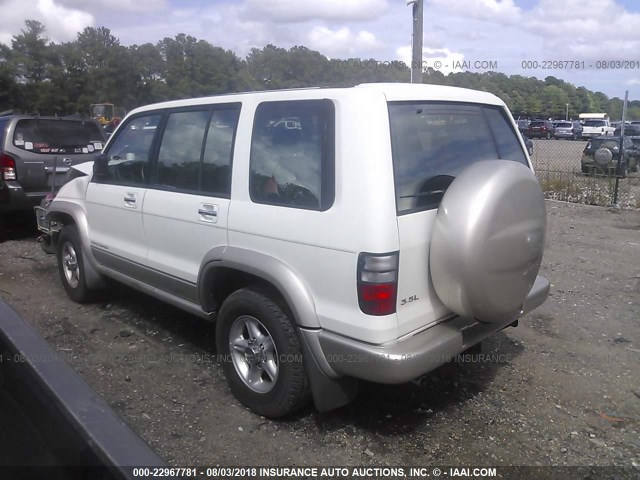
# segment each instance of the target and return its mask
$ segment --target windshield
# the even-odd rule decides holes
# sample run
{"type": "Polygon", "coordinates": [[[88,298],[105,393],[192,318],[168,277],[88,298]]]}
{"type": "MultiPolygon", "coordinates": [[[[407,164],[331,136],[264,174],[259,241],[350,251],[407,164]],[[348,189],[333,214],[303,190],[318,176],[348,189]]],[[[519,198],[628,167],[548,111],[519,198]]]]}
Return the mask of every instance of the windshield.
{"type": "Polygon", "coordinates": [[[81,121],[50,119],[26,119],[17,121],[14,133],[13,143],[16,147],[36,153],[59,153],[72,154],[91,153],[102,150],[104,138],[98,125],[92,121],[81,121]]]}
{"type": "Polygon", "coordinates": [[[529,126],[532,127],[541,127],[545,126],[545,122],[541,121],[532,121],[529,126]]]}
{"type": "Polygon", "coordinates": [[[572,124],[567,122],[560,122],[555,126],[558,128],[572,128],[572,124]]]}
{"type": "Polygon", "coordinates": [[[605,121],[603,120],[586,120],[584,124],[585,127],[602,127],[606,125],[605,121]]]}
{"type": "Polygon", "coordinates": [[[397,209],[399,214],[428,209],[437,207],[449,183],[466,167],[478,161],[494,159],[512,160],[528,165],[517,134],[507,119],[507,113],[499,107],[446,103],[389,103],[389,109],[397,209]]]}

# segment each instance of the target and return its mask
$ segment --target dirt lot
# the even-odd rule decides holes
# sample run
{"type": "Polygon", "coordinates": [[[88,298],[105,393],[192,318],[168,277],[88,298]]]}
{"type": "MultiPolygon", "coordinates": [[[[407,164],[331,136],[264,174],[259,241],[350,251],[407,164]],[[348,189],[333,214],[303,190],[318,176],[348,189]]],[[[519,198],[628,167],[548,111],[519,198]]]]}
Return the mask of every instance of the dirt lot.
{"type": "Polygon", "coordinates": [[[640,212],[614,210],[548,201],[548,243],[542,273],[552,280],[552,295],[546,304],[522,320],[519,327],[502,331],[484,344],[484,360],[448,365],[430,375],[423,385],[384,386],[365,384],[354,404],[323,415],[309,407],[287,421],[269,421],[242,408],[229,393],[220,368],[211,360],[214,353],[213,326],[121,286],[110,291],[99,303],[80,306],[68,300],[57,276],[54,258],[44,254],[36,244],[32,229],[15,227],[0,248],[0,296],[34,325],[130,425],[168,461],[176,465],[616,465],[640,466],[640,212]]]}

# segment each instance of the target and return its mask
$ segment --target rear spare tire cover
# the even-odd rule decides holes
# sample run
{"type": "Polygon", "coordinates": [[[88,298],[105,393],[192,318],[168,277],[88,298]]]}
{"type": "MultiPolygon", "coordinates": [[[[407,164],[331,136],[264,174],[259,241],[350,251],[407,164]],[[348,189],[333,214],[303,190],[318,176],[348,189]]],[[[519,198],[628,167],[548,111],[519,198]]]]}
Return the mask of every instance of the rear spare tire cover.
{"type": "Polygon", "coordinates": [[[503,322],[517,318],[527,295],[533,286],[542,261],[546,224],[546,214],[543,194],[534,173],[527,167],[514,161],[491,160],[477,162],[466,168],[449,186],[437,211],[429,253],[430,271],[436,293],[445,306],[458,315],[491,323],[503,322]]]}
{"type": "Polygon", "coordinates": [[[613,153],[607,148],[601,147],[596,150],[594,154],[594,161],[597,165],[602,166],[606,166],[612,161],[613,157],[613,153]]]}

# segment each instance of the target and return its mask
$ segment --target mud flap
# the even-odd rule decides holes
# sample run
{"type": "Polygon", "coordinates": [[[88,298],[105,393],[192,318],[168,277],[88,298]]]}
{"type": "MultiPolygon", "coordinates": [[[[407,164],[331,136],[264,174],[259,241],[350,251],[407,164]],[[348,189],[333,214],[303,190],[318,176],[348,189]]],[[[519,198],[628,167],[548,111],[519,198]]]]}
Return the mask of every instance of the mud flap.
{"type": "Polygon", "coordinates": [[[301,343],[304,359],[304,363],[310,386],[313,402],[316,409],[320,412],[325,412],[336,409],[349,403],[355,398],[358,392],[358,380],[348,377],[331,378],[322,370],[315,357],[307,338],[304,334],[300,334],[301,343]]]}

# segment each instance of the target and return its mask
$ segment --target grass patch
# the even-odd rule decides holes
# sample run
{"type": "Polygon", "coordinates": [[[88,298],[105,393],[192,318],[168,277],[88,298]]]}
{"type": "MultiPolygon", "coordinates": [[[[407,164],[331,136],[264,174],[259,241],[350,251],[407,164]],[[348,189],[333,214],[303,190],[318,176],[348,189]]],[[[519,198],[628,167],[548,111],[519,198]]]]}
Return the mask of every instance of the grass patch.
{"type": "Polygon", "coordinates": [[[546,198],[576,203],[605,206],[611,204],[613,200],[615,182],[615,178],[611,177],[589,177],[571,173],[542,171],[544,172],[537,172],[542,189],[546,198]]]}
{"type": "MultiPolygon", "coordinates": [[[[540,182],[545,198],[589,205],[608,206],[613,203],[615,186],[615,177],[601,176],[588,176],[575,173],[548,171],[537,171],[536,174],[540,182]]],[[[618,197],[618,205],[623,208],[640,209],[640,178],[634,175],[633,177],[627,177],[619,180],[618,197]]]]}

